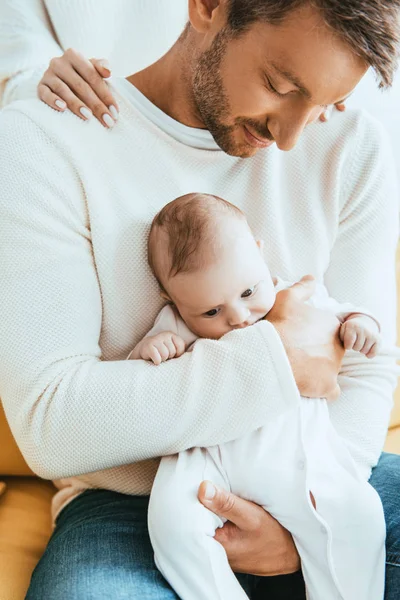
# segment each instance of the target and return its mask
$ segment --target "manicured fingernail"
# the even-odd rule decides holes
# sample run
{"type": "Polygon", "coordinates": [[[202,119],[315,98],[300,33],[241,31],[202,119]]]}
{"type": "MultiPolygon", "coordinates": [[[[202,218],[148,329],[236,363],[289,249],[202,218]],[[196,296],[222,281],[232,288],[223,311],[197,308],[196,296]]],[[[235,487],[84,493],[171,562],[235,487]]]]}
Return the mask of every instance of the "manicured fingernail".
{"type": "Polygon", "coordinates": [[[330,117],[329,111],[327,109],[325,112],[324,110],[323,116],[326,121],[328,121],[330,117]]]}
{"type": "Polygon", "coordinates": [[[99,65],[111,72],[111,69],[110,64],[106,59],[102,59],[99,61],[99,65]]]}
{"type": "Polygon", "coordinates": [[[61,109],[65,109],[66,107],[66,103],[63,101],[58,99],[55,101],[55,105],[61,109]]]}
{"type": "Polygon", "coordinates": [[[87,119],[90,119],[92,117],[92,113],[89,109],[85,107],[81,107],[80,109],[80,113],[87,119]]]}
{"type": "Polygon", "coordinates": [[[108,114],[104,114],[102,117],[103,120],[106,125],[110,128],[112,128],[113,127],[115,123],[113,119],[108,114]]]}
{"type": "Polygon", "coordinates": [[[111,105],[108,107],[111,114],[114,119],[117,120],[119,115],[118,116],[118,112],[115,106],[113,105],[111,105]]]}
{"type": "Polygon", "coordinates": [[[212,500],[214,497],[216,493],[216,488],[209,482],[206,483],[205,498],[207,500],[212,500]]]}

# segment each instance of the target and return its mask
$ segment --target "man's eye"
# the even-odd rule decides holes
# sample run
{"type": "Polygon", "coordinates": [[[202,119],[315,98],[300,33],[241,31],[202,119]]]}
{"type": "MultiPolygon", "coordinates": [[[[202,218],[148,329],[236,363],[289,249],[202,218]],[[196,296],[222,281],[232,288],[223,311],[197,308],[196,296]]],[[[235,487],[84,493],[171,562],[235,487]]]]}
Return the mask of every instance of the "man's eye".
{"type": "Polygon", "coordinates": [[[267,87],[270,91],[278,96],[284,96],[287,94],[280,93],[274,86],[270,80],[269,77],[265,77],[265,79],[267,83],[267,87]]]}
{"type": "Polygon", "coordinates": [[[212,309],[203,314],[208,317],[213,317],[217,315],[220,311],[220,309],[212,309]]]}
{"type": "Polygon", "coordinates": [[[252,288],[250,288],[244,291],[241,296],[242,298],[246,298],[252,296],[253,292],[254,294],[254,287],[252,288]]]}

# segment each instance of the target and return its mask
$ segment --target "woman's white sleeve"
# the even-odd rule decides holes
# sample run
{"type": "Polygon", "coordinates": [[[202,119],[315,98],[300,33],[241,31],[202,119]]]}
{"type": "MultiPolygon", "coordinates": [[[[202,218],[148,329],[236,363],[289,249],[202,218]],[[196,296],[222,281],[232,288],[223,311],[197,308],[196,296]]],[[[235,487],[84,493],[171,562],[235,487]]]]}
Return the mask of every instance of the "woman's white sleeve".
{"type": "Polygon", "coordinates": [[[43,0],[1,0],[0,5],[0,107],[4,107],[12,101],[36,96],[37,85],[50,61],[55,56],[62,54],[62,50],[54,36],[49,18],[43,0]]]}

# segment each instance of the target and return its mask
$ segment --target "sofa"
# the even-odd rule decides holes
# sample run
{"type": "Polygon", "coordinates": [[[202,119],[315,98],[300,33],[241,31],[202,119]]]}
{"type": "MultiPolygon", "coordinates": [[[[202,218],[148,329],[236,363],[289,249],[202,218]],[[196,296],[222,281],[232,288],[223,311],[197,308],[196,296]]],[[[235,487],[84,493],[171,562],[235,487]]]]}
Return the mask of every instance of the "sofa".
{"type": "MultiPolygon", "coordinates": [[[[40,558],[51,534],[50,503],[56,489],[51,482],[40,479],[29,468],[23,458],[13,438],[7,423],[0,402],[0,572],[0,600],[24,600],[32,572],[40,558]]],[[[400,454],[400,385],[395,394],[395,402],[385,446],[385,451],[400,454]]],[[[400,292],[400,245],[397,257],[397,274],[398,288],[400,292]]],[[[398,340],[400,340],[400,319],[399,317],[398,340]]]]}

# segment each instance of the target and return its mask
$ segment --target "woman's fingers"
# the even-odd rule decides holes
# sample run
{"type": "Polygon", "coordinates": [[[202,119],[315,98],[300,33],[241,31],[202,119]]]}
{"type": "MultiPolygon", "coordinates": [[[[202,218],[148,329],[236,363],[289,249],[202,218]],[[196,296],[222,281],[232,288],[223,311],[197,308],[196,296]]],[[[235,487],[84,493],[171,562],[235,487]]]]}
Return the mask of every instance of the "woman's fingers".
{"type": "Polygon", "coordinates": [[[38,97],[49,106],[53,107],[60,112],[64,112],[67,107],[67,103],[58,96],[52,92],[48,86],[42,83],[40,83],[38,87],[38,97]]]}
{"type": "MultiPolygon", "coordinates": [[[[319,118],[321,122],[327,122],[330,118],[332,114],[332,107],[329,106],[324,109],[321,113],[319,118]]],[[[343,113],[346,109],[346,105],[343,103],[339,103],[334,105],[337,110],[343,113]]]]}
{"type": "Polygon", "coordinates": [[[49,73],[42,81],[39,87],[39,96],[42,100],[41,91],[43,86],[47,87],[53,95],[55,97],[60,99],[65,102],[70,111],[82,119],[87,120],[91,118],[92,114],[91,110],[79,99],[71,89],[70,85],[67,84],[58,77],[49,73]]]}
{"type": "Polygon", "coordinates": [[[45,73],[40,83],[38,92],[41,99],[58,110],[64,110],[62,104],[63,100],[69,109],[80,118],[88,119],[93,114],[106,127],[113,127],[118,117],[118,105],[103,78],[110,77],[111,71],[106,59],[93,59],[89,61],[73,49],[68,49],[63,56],[52,59],[49,68],[45,73]]]}
{"type": "Polygon", "coordinates": [[[345,103],[337,103],[339,104],[335,104],[336,109],[340,111],[340,112],[344,112],[346,110],[346,106],[345,103]]]}

